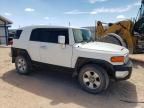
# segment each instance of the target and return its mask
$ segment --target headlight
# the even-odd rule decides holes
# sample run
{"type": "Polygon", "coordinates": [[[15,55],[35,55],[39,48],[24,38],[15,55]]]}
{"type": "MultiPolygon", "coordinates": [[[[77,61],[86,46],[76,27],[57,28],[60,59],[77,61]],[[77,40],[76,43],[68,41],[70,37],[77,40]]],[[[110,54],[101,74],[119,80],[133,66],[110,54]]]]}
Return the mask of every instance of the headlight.
{"type": "Polygon", "coordinates": [[[125,57],[125,59],[124,63],[127,63],[129,60],[129,55],[128,53],[125,57]]]}
{"type": "Polygon", "coordinates": [[[125,57],[123,56],[113,56],[115,57],[111,57],[111,62],[120,62],[124,63],[125,61],[125,57]]]}

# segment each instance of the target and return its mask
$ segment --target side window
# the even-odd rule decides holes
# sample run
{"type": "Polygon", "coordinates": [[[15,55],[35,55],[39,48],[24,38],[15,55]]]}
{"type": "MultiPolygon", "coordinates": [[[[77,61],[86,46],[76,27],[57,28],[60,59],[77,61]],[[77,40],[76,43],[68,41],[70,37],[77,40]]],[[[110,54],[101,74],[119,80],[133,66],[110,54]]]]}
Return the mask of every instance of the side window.
{"type": "Polygon", "coordinates": [[[14,39],[19,39],[22,32],[22,30],[17,30],[14,36],[14,39]]]}
{"type": "Polygon", "coordinates": [[[63,35],[66,36],[66,44],[69,44],[69,38],[68,33],[68,29],[62,29],[51,28],[47,29],[42,29],[41,32],[40,36],[41,34],[40,38],[42,39],[39,39],[43,42],[57,43],[58,43],[58,37],[59,35],[63,35]]]}
{"type": "Polygon", "coordinates": [[[69,42],[68,29],[61,29],[57,28],[59,29],[53,28],[41,28],[33,30],[31,34],[30,41],[36,41],[45,42],[54,43],[58,43],[58,37],[59,35],[63,35],[66,36],[66,44],[69,44],[69,42]]]}
{"type": "Polygon", "coordinates": [[[34,29],[31,34],[30,39],[30,41],[40,41],[39,36],[40,30],[38,29],[34,29]]]}

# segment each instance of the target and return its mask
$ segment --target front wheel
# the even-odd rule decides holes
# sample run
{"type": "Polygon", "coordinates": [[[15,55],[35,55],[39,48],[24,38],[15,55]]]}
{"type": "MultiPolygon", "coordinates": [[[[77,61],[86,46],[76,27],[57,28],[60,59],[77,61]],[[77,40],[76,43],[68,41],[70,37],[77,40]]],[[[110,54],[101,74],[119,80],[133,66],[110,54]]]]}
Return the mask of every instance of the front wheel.
{"type": "Polygon", "coordinates": [[[82,68],[79,74],[79,82],[82,88],[83,89],[88,92],[90,93],[94,93],[95,94],[99,93],[103,91],[108,87],[109,83],[109,78],[106,71],[102,68],[96,65],[92,65],[94,64],[90,65],[87,65],[82,68]]]}

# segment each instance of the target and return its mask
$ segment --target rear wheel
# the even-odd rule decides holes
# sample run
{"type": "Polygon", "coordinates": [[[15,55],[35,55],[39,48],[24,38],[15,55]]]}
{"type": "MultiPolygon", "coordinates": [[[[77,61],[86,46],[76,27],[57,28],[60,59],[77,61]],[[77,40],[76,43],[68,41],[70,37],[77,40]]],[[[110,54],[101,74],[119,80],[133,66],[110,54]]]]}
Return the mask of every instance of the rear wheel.
{"type": "Polygon", "coordinates": [[[109,84],[109,78],[106,71],[102,68],[96,65],[87,65],[85,66],[81,69],[81,70],[79,74],[79,82],[81,86],[85,91],[96,94],[101,92],[107,88],[109,84]]]}
{"type": "Polygon", "coordinates": [[[21,74],[25,75],[30,73],[30,62],[26,59],[27,58],[23,56],[20,56],[16,57],[15,63],[16,69],[19,74],[21,74]]]}
{"type": "Polygon", "coordinates": [[[130,41],[131,37],[129,39],[129,41],[124,41],[121,37],[121,36],[109,34],[109,35],[106,36],[102,38],[101,39],[102,42],[105,42],[114,44],[125,47],[125,48],[129,49],[131,55],[132,54],[134,53],[134,48],[133,43],[134,42],[130,41]],[[129,42],[129,43],[128,44],[128,42],[129,42]]]}
{"type": "Polygon", "coordinates": [[[121,46],[122,46],[122,43],[119,41],[121,40],[119,40],[113,36],[111,35],[109,35],[104,37],[100,40],[103,42],[105,42],[115,44],[121,46]]]}

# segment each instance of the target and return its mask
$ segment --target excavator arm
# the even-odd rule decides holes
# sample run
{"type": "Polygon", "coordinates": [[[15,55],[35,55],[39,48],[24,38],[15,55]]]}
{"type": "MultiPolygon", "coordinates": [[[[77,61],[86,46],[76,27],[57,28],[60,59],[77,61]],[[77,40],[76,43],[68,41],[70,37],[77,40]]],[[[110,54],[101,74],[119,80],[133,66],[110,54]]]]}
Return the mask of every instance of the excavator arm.
{"type": "Polygon", "coordinates": [[[144,0],[142,0],[142,3],[140,8],[139,11],[137,20],[134,26],[134,31],[139,33],[140,35],[144,35],[144,0]]]}

